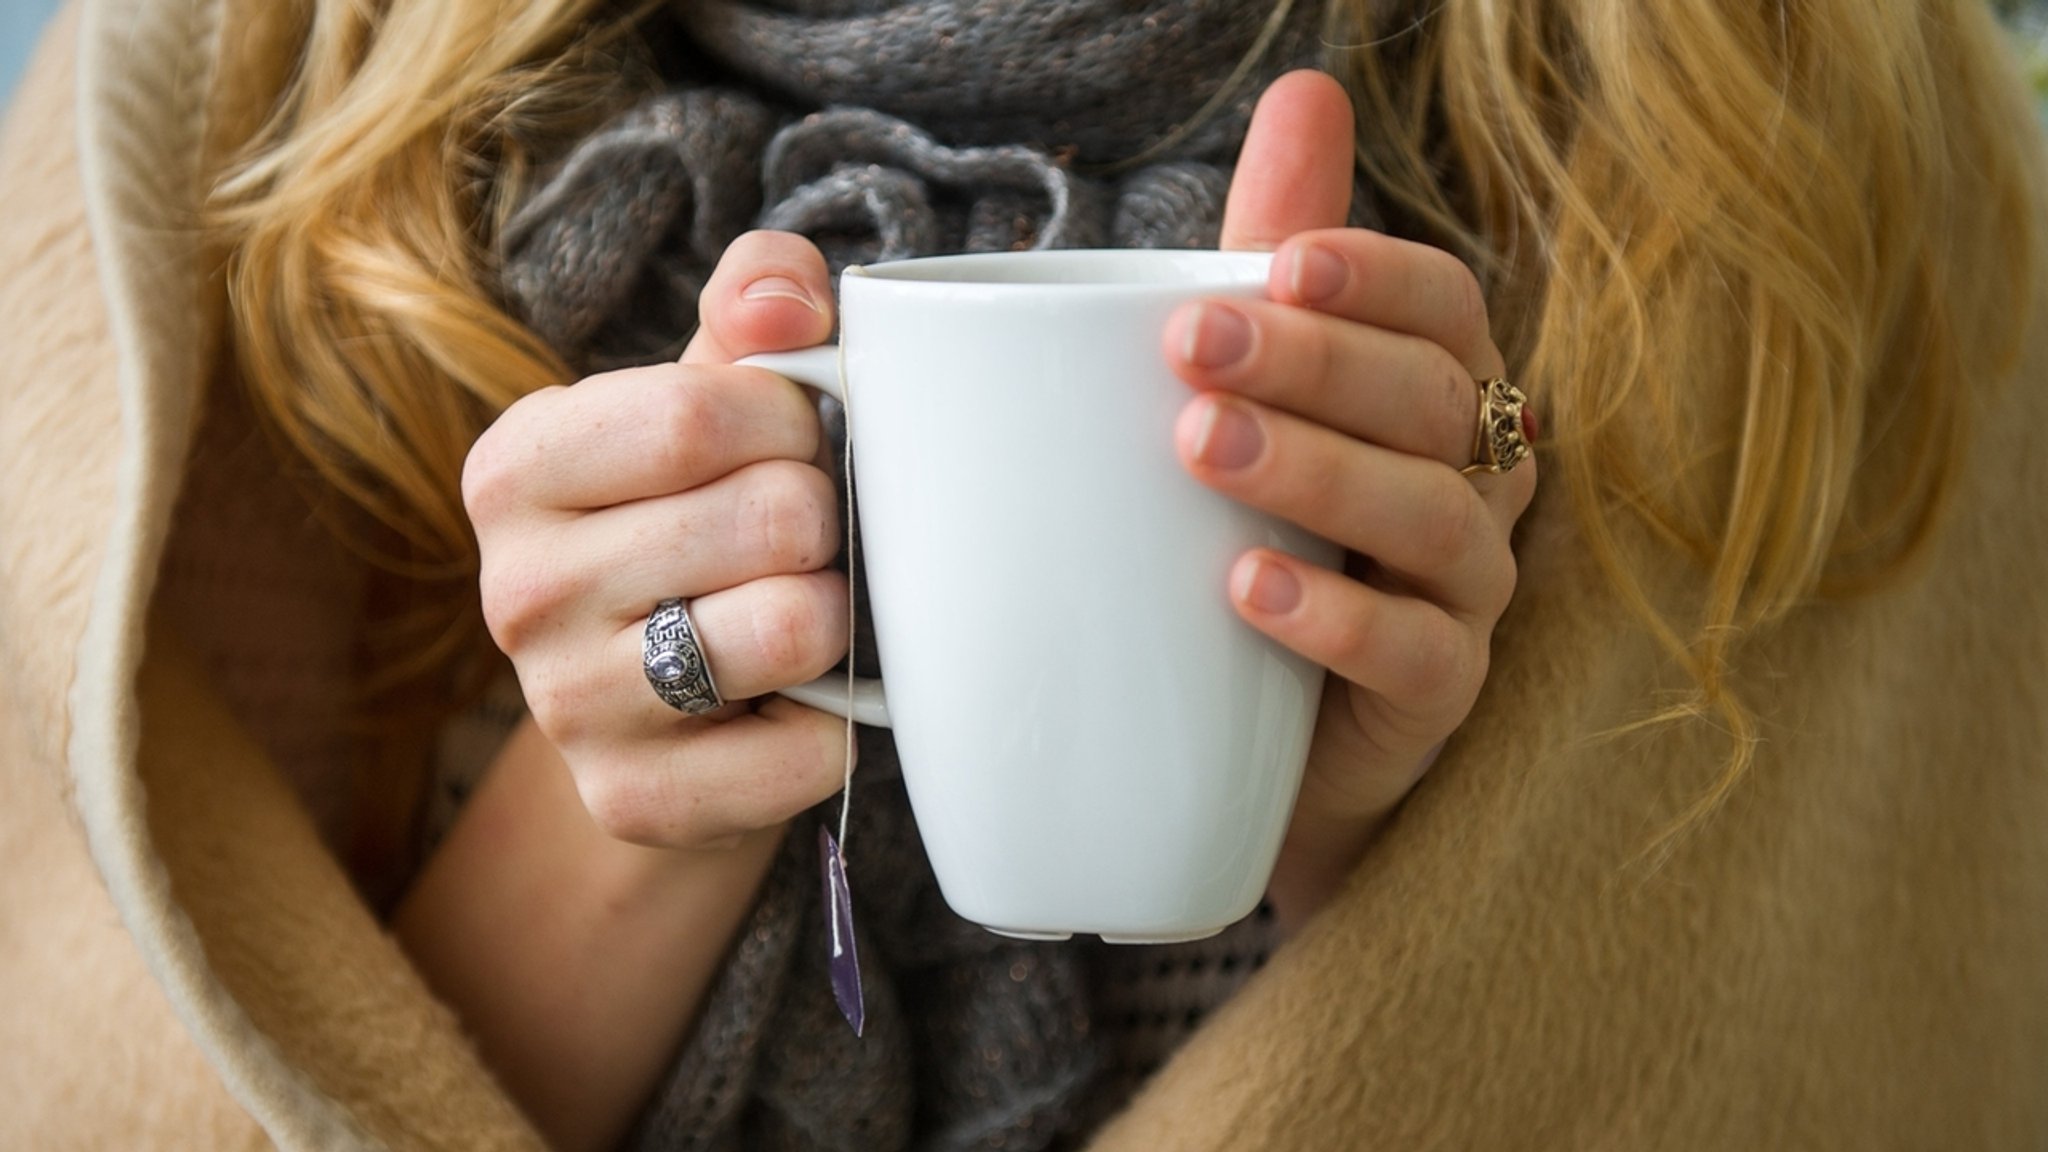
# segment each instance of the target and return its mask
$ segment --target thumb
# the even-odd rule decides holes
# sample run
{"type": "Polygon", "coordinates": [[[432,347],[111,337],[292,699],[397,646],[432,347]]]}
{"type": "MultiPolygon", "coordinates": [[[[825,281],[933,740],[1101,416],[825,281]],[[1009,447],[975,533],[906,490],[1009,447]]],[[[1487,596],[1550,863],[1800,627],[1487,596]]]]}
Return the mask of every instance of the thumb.
{"type": "Polygon", "coordinates": [[[1350,99],[1336,79],[1312,69],[1285,74],[1266,89],[1256,106],[1229,189],[1219,247],[1227,249],[1274,250],[1284,239],[1301,231],[1345,226],[1352,198],[1354,131],[1350,99]]]}
{"type": "Polygon", "coordinates": [[[786,232],[754,231],[740,236],[727,247],[698,297],[699,326],[680,359],[685,364],[728,364],[755,353],[808,347],[829,338],[832,327],[833,299],[825,259],[807,238],[786,232]]]}

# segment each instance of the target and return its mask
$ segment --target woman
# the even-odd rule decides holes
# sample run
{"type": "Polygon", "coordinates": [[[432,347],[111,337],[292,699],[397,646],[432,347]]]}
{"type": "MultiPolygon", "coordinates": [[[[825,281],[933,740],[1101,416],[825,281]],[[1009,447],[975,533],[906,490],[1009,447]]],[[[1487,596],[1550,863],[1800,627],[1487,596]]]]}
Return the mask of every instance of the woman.
{"type": "MultiPolygon", "coordinates": [[[[1543,405],[1544,494],[1522,523],[1512,562],[1475,581],[1435,580],[1470,556],[1500,557],[1532,470],[1467,484],[1496,526],[1379,586],[1300,570],[1302,612],[1376,595],[1459,620],[1466,673],[1402,728],[1358,704],[1388,699],[1386,664],[1260,608],[1259,556],[1232,587],[1246,617],[1339,673],[1305,804],[1272,897],[1288,939],[1098,1130],[1067,1132],[1096,1146],[2036,1144],[2047,1049],[2038,907],[2047,866],[2037,719],[2044,619],[2026,564],[2045,525],[2031,498],[2045,477],[2024,441],[2041,367],[2026,321],[2038,267],[2036,146],[1987,17],[1971,3],[1703,14],[1695,5],[1448,6],[1416,13],[1336,5],[1325,38],[1360,112],[1361,181],[1405,243],[1346,229],[1325,140],[1343,115],[1323,80],[1276,86],[1246,141],[1224,239],[1281,248],[1283,268],[1307,245],[1361,273],[1446,267],[1415,241],[1450,247],[1480,270],[1490,314],[1453,300],[1413,319],[1358,301],[1317,307],[1306,278],[1249,318],[1277,353],[1390,329],[1450,356],[1466,379],[1507,367],[1543,405]]],[[[613,707],[583,598],[534,596],[535,580],[476,604],[469,517],[492,559],[561,552],[532,522],[556,494],[497,457],[536,443],[544,406],[587,408],[645,377],[518,397],[572,377],[552,349],[496,304],[479,244],[517,234],[526,174],[593,127],[566,120],[622,53],[589,5],[519,6],[501,19],[455,5],[395,5],[377,21],[337,5],[305,27],[212,5],[88,7],[74,39],[82,78],[74,121],[66,25],[15,113],[8,175],[31,205],[7,239],[8,332],[25,371],[8,410],[9,981],[39,1002],[11,1016],[18,1143],[603,1143],[673,1085],[692,1009],[774,1000],[706,993],[781,821],[837,779],[829,723],[773,702],[712,724],[661,716],[650,695],[579,732],[567,700],[613,707]],[[415,870],[376,806],[406,807],[469,653],[453,620],[481,607],[518,666],[534,714],[424,869],[415,870]],[[649,819],[616,796],[621,749],[693,743],[692,790],[781,756],[787,788],[720,820],[649,819]],[[236,659],[259,640],[365,704],[236,659]],[[111,1055],[141,1054],[147,1085],[132,1093],[85,1088],[111,1055]],[[219,246],[193,247],[188,227],[215,175],[219,246]],[[369,910],[400,891],[392,941],[369,910]]],[[[1444,425],[1332,411],[1341,389],[1309,371],[1252,363],[1237,376],[1198,363],[1213,314],[1184,316],[1166,348],[1195,389],[1180,441],[1204,482],[1306,518],[1307,506],[1232,478],[1205,449],[1219,404],[1263,422],[1268,436],[1340,434],[1330,475],[1355,478],[1365,443],[1456,473],[1444,425]]],[[[696,380],[744,381],[709,369],[739,353],[824,334],[822,263],[787,239],[756,237],[730,251],[703,291],[696,380]],[[742,289],[771,271],[818,307],[742,289]]],[[[832,592],[807,555],[765,569],[692,576],[714,655],[714,596],[796,579],[832,592]]],[[[785,661],[736,673],[746,691],[794,680],[837,657],[828,618],[785,661]]],[[[803,434],[719,463],[722,476],[766,460],[804,466],[803,434]]],[[[1353,514],[1316,526],[1378,553],[1401,541],[1353,514]]],[[[681,10],[682,46],[654,39],[657,71],[717,32],[681,10]]]]}

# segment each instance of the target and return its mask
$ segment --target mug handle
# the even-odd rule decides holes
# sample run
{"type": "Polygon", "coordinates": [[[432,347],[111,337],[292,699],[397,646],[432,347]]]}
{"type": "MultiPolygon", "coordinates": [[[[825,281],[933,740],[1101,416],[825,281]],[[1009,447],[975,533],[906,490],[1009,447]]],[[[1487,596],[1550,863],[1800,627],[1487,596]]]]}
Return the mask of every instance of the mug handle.
{"type": "MultiPolygon", "coordinates": [[[[780,690],[779,694],[803,704],[870,726],[891,727],[885,701],[884,684],[879,678],[854,677],[850,718],[848,714],[847,676],[840,673],[829,673],[807,683],[780,690]]],[[[738,365],[763,368],[798,384],[824,393],[845,404],[846,400],[839,347],[834,343],[795,351],[758,354],[738,360],[738,365]]]]}

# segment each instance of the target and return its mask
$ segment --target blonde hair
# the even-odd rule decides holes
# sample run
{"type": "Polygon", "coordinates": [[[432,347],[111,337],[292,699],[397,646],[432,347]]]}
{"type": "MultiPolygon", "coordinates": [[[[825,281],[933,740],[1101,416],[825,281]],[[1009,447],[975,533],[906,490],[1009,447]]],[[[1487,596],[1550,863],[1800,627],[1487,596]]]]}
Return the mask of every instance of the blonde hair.
{"type": "MultiPolygon", "coordinates": [[[[2032,278],[2033,120],[1982,0],[1702,4],[1689,0],[1437,0],[1411,6],[1340,0],[1327,9],[1331,64],[1358,104],[1360,170],[1410,225],[1471,261],[1488,286],[1502,345],[1546,415],[1548,483],[1565,487],[1588,542],[1615,586],[1697,687],[1670,715],[1716,716],[1735,737],[1726,773],[1695,811],[1717,805],[1748,765],[1753,723],[1728,682],[1741,639],[1812,597],[1864,588],[1898,570],[1928,538],[1959,471],[1973,394],[2008,368],[2022,332],[2032,278]],[[1649,568],[1675,553],[1706,573],[1705,598],[1684,607],[1656,603],[1649,568]],[[1663,554],[1631,545],[1646,529],[1663,554]]],[[[290,448],[390,536],[385,565],[433,583],[445,625],[419,662],[445,660],[473,637],[475,550],[457,492],[463,456],[484,422],[518,395],[568,377],[562,363],[493,302],[489,241],[549,128],[574,106],[603,107],[603,47],[626,20],[598,18],[598,0],[341,0],[315,3],[300,66],[269,125],[219,190],[230,245],[236,343],[257,405],[290,448]]]]}
{"type": "Polygon", "coordinates": [[[385,3],[313,2],[297,68],[266,124],[215,189],[213,214],[228,245],[228,290],[240,373],[262,419],[291,455],[311,466],[330,526],[393,580],[377,598],[378,687],[397,690],[449,669],[477,651],[482,633],[475,595],[476,549],[458,489],[461,465],[480,428],[513,401],[544,386],[568,382],[569,372],[546,344],[502,310],[491,288],[490,238],[512,206],[531,161],[618,101],[632,72],[617,55],[623,21],[592,21],[603,0],[395,0],[385,3]]]}
{"type": "Polygon", "coordinates": [[[1545,459],[1548,483],[1566,485],[1587,542],[1629,606],[1691,678],[1692,696],[1644,720],[1718,719],[1734,740],[1724,772],[1677,824],[1681,829],[1720,805],[1751,763],[1755,722],[1728,682],[1742,640],[1814,597],[1868,590],[1903,568],[1929,539],[1962,466],[1973,398],[2012,367],[2030,311],[2037,128],[1982,0],[1704,4],[1682,0],[1455,0],[1405,29],[1354,4],[1332,14],[1331,40],[1367,46],[1346,53],[1362,131],[1361,162],[1376,185],[1477,268],[1504,304],[1502,341],[1557,432],[1545,459]],[[1654,602],[1647,555],[1624,544],[1632,524],[1706,573],[1705,597],[1680,609],[1654,602]]]}

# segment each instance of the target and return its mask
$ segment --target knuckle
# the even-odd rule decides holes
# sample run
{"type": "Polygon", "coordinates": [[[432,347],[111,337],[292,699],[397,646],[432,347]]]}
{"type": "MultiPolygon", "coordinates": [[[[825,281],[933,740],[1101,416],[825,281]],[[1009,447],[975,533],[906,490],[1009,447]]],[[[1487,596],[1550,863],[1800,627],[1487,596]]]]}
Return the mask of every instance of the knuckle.
{"type": "Polygon", "coordinates": [[[465,457],[460,480],[460,492],[465,509],[474,525],[482,527],[498,520],[517,507],[520,501],[522,467],[520,438],[536,408],[548,403],[545,398],[561,389],[549,388],[522,398],[507,409],[478,437],[465,457]]]}
{"type": "Polygon", "coordinates": [[[1270,509],[1308,509],[1326,505],[1346,488],[1347,461],[1338,452],[1326,450],[1313,440],[1298,444],[1302,451],[1288,451],[1285,444],[1269,450],[1246,478],[1248,484],[1263,497],[1261,501],[1270,509]]]}
{"type": "Polygon", "coordinates": [[[546,549],[528,548],[485,553],[479,574],[479,597],[488,630],[502,651],[515,655],[530,647],[549,622],[584,594],[583,581],[577,572],[550,559],[546,549]]]}
{"type": "Polygon", "coordinates": [[[579,767],[574,774],[579,797],[594,823],[607,835],[615,839],[638,844],[660,844],[672,837],[675,831],[649,775],[631,766],[600,761],[579,767]]]}
{"type": "Polygon", "coordinates": [[[704,373],[679,372],[654,391],[648,418],[661,432],[654,441],[663,458],[657,462],[663,474],[671,476],[694,475],[712,447],[728,436],[728,424],[718,391],[704,373]]]}
{"type": "Polygon", "coordinates": [[[1459,466],[1473,462],[1475,441],[1479,433],[1481,390],[1470,373],[1454,356],[1440,347],[1432,346],[1430,374],[1441,382],[1436,389],[1440,413],[1437,426],[1445,429],[1444,443],[1446,460],[1459,466]]]}
{"type": "Polygon", "coordinates": [[[1472,691],[1474,656],[1460,629],[1449,625],[1422,630],[1408,647],[1402,675],[1406,690],[1415,703],[1435,703],[1448,710],[1456,708],[1472,691]]]}
{"type": "Polygon", "coordinates": [[[814,797],[806,797],[813,803],[828,797],[839,789],[842,771],[850,754],[858,761],[858,745],[849,746],[845,738],[845,722],[838,716],[818,710],[805,708],[798,720],[810,738],[806,744],[808,759],[800,762],[800,766],[810,768],[811,791],[819,793],[814,797]],[[817,772],[825,772],[821,780],[817,772]]]}
{"type": "Polygon", "coordinates": [[[1417,567],[1429,574],[1445,572],[1457,566],[1471,546],[1479,517],[1486,514],[1481,499],[1468,481],[1454,472],[1446,470],[1425,491],[1421,519],[1416,532],[1417,567]]]}
{"type": "Polygon", "coordinates": [[[757,821],[785,819],[826,799],[839,789],[845,765],[844,722],[836,717],[816,712],[808,716],[778,721],[779,728],[772,751],[763,756],[756,776],[763,790],[750,807],[757,821]]]}
{"type": "Polygon", "coordinates": [[[496,519],[511,504],[510,487],[514,474],[505,461],[500,436],[493,435],[500,425],[494,424],[473,444],[464,461],[460,482],[460,492],[464,506],[473,524],[480,529],[496,519]]]}
{"type": "Polygon", "coordinates": [[[784,458],[801,461],[815,458],[824,435],[822,422],[810,395],[802,386],[764,369],[750,367],[736,370],[745,373],[745,390],[737,393],[748,407],[749,417],[765,428],[772,425],[772,431],[764,433],[764,442],[774,445],[772,450],[784,458]]]}
{"type": "Polygon", "coordinates": [[[674,444],[692,445],[697,441],[715,437],[720,430],[720,409],[714,394],[701,373],[679,371],[663,378],[655,392],[653,417],[667,434],[667,442],[674,444]]]}
{"type": "Polygon", "coordinates": [[[1311,335],[1302,343],[1306,345],[1303,354],[1307,371],[1303,377],[1312,393],[1323,394],[1338,386],[1338,381],[1346,376],[1345,368],[1335,325],[1327,322],[1315,322],[1306,326],[1311,335]]]}
{"type": "Polygon", "coordinates": [[[521,669],[521,688],[525,703],[539,729],[557,748],[566,749],[577,745],[585,733],[581,718],[589,714],[590,689],[559,669],[536,668],[530,659],[521,669]]]}
{"type": "Polygon", "coordinates": [[[1487,337],[1490,329],[1488,310],[1483,290],[1477,278],[1467,265],[1446,253],[1444,257],[1446,263],[1453,321],[1461,332],[1480,337],[1487,337]]]}
{"type": "Polygon", "coordinates": [[[764,674],[778,684],[796,683],[817,665],[818,655],[829,646],[825,617],[809,584],[796,580],[763,581],[752,606],[751,621],[756,655],[764,674]]]}
{"type": "Polygon", "coordinates": [[[1327,661],[1332,667],[1361,668],[1377,662],[1378,657],[1376,651],[1381,614],[1370,606],[1342,616],[1331,622],[1328,631],[1328,639],[1334,659],[1327,661]]]}
{"type": "Polygon", "coordinates": [[[743,501],[742,514],[748,521],[742,536],[757,548],[775,572],[796,573],[813,571],[831,560],[835,538],[836,498],[830,480],[817,468],[790,461],[772,461],[756,469],[749,498],[743,501]]]}
{"type": "Polygon", "coordinates": [[[1501,555],[1498,565],[1500,576],[1489,584],[1480,607],[1487,620],[1496,621],[1507,611],[1517,588],[1519,576],[1518,565],[1511,549],[1503,542],[1500,549],[1501,555]]]}
{"type": "Polygon", "coordinates": [[[479,581],[480,606],[487,632],[498,649],[508,655],[516,656],[526,648],[531,632],[525,617],[523,601],[508,591],[498,572],[498,566],[487,561],[480,570],[479,581]]]}
{"type": "Polygon", "coordinates": [[[1537,455],[1533,452],[1524,462],[1506,476],[1514,519],[1518,521],[1531,507],[1539,486],[1539,466],[1537,455]]]}

